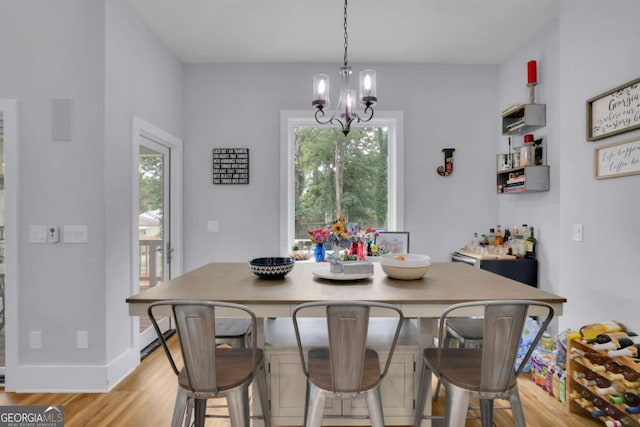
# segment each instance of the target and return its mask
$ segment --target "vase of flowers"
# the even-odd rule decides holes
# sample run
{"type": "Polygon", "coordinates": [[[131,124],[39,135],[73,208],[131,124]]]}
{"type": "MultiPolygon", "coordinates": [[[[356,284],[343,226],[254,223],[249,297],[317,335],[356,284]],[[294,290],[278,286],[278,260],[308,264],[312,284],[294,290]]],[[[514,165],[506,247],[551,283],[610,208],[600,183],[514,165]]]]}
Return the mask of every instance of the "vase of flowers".
{"type": "Polygon", "coordinates": [[[311,236],[312,243],[315,243],[314,253],[314,257],[317,262],[323,262],[326,256],[325,241],[329,236],[330,234],[329,230],[325,228],[320,228],[313,230],[309,230],[308,232],[311,236]]]}

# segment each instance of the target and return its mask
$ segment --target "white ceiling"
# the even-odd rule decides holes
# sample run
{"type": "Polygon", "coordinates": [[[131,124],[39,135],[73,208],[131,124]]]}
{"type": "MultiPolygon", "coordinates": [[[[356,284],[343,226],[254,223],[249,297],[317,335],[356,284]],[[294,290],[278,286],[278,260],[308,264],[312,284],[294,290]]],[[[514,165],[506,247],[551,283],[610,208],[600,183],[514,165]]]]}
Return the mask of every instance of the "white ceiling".
{"type": "MultiPolygon", "coordinates": [[[[499,64],[557,17],[559,0],[351,0],[348,6],[349,63],[499,64]]],[[[134,10],[180,60],[189,63],[276,63],[343,62],[343,0],[128,0],[134,10]]]]}

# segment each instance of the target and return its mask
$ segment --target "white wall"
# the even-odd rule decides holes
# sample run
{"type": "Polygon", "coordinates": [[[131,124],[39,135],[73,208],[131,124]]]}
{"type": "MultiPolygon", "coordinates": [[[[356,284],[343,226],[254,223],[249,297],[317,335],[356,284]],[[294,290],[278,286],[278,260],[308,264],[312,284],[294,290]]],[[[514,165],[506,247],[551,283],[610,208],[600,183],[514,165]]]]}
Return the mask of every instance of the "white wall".
{"type": "MultiPolygon", "coordinates": [[[[338,63],[319,65],[186,65],[184,97],[185,161],[187,167],[185,175],[185,270],[213,261],[247,261],[255,256],[279,256],[279,227],[280,210],[279,199],[279,111],[284,110],[308,110],[311,118],[311,82],[313,74],[322,71],[338,80],[338,63]],[[213,185],[211,168],[213,147],[238,147],[250,149],[250,183],[246,185],[213,185]],[[218,220],[219,233],[207,233],[207,220],[218,220]]],[[[468,241],[474,231],[492,224],[497,216],[495,177],[491,173],[495,160],[495,142],[499,136],[497,66],[428,66],[414,65],[394,66],[373,64],[378,76],[379,109],[404,111],[405,231],[411,232],[411,252],[430,254],[437,261],[449,260],[449,253],[468,241]],[[444,178],[435,173],[437,166],[444,163],[442,148],[454,147],[454,175],[444,178]]],[[[354,73],[363,67],[353,64],[354,73]]]]}
{"type": "Polygon", "coordinates": [[[0,39],[4,40],[0,73],[0,97],[18,99],[20,173],[19,182],[21,227],[19,231],[19,287],[8,291],[18,293],[18,306],[10,308],[18,311],[18,348],[7,349],[18,355],[19,369],[7,370],[7,389],[21,383],[35,388],[34,382],[41,379],[44,389],[53,385],[55,374],[46,366],[57,365],[75,366],[104,363],[105,345],[104,339],[105,307],[101,292],[104,288],[104,212],[103,208],[104,74],[104,14],[100,3],[67,0],[59,2],[3,2],[0,17],[0,39]],[[88,225],[90,243],[77,245],[59,244],[30,244],[28,231],[31,224],[59,225],[72,224],[88,225]],[[52,98],[71,98],[73,102],[72,142],[51,142],[50,102],[52,98]],[[90,332],[91,347],[83,351],[76,350],[76,332],[79,328],[90,332]],[[34,330],[42,331],[42,350],[29,349],[29,333],[34,330]]]}
{"type": "Polygon", "coordinates": [[[139,350],[134,348],[125,298],[130,295],[131,277],[130,262],[131,117],[135,113],[177,134],[181,131],[181,66],[129,11],[123,0],[95,1],[61,0],[56,2],[36,1],[1,1],[0,39],[4,40],[0,70],[0,98],[18,99],[20,176],[19,282],[17,289],[7,289],[7,293],[17,293],[18,306],[7,309],[17,311],[17,348],[8,348],[8,361],[6,390],[107,390],[139,362],[139,350]],[[29,244],[28,226],[32,225],[88,225],[88,244],[29,244]],[[73,103],[72,142],[51,142],[50,102],[52,98],[71,98],[73,103]],[[89,349],[76,349],[77,330],[88,330],[89,349]],[[30,331],[42,331],[42,349],[31,349],[29,342],[30,331]]]}
{"type": "Polygon", "coordinates": [[[619,0],[604,2],[593,0],[564,0],[561,4],[559,27],[559,77],[560,99],[557,118],[561,151],[560,191],[561,197],[558,245],[559,293],[568,298],[566,313],[561,320],[562,327],[576,327],[589,322],[612,319],[621,321],[637,332],[640,328],[638,316],[640,264],[637,259],[640,254],[640,228],[638,222],[640,207],[640,175],[600,180],[593,179],[594,149],[605,144],[640,137],[640,130],[591,142],[586,141],[585,100],[640,77],[640,58],[637,54],[640,34],[637,18],[640,14],[640,2],[633,0],[619,0]],[[584,224],[584,241],[580,243],[572,241],[572,227],[574,223],[584,224]]]}
{"type": "MultiPolygon", "coordinates": [[[[501,108],[527,100],[526,75],[526,61],[533,59],[539,60],[537,102],[547,103],[547,126],[534,134],[547,137],[547,155],[551,170],[551,189],[548,193],[500,196],[500,221],[509,225],[525,223],[539,225],[540,287],[566,297],[568,302],[558,324],[560,330],[568,328],[577,329],[584,324],[612,319],[625,323],[632,331],[640,329],[636,314],[639,299],[637,289],[640,266],[638,262],[640,233],[637,222],[640,205],[640,175],[602,180],[594,179],[594,149],[605,144],[640,137],[639,130],[589,143],[586,138],[586,99],[639,77],[640,59],[636,54],[640,31],[635,19],[640,12],[640,3],[633,0],[616,0],[612,2],[562,0],[559,20],[548,27],[532,42],[521,49],[500,66],[500,92],[501,108]],[[584,224],[584,242],[572,241],[572,224],[584,224]]],[[[505,151],[506,141],[504,136],[498,149],[505,151]]]]}
{"type": "MultiPolygon", "coordinates": [[[[182,133],[182,65],[148,30],[139,18],[131,10],[124,0],[108,0],[106,4],[106,36],[105,145],[104,150],[105,168],[106,256],[105,263],[106,272],[107,342],[107,360],[111,362],[127,350],[137,354],[138,350],[132,343],[133,337],[128,334],[131,321],[125,299],[132,294],[132,262],[139,255],[131,253],[132,194],[134,182],[139,176],[132,176],[132,119],[135,115],[179,138],[182,133]]],[[[182,255],[176,252],[176,258],[182,255]]]]}
{"type": "MultiPolygon", "coordinates": [[[[516,52],[500,66],[500,112],[513,104],[529,103],[529,89],[527,85],[527,61],[537,60],[538,84],[535,89],[535,103],[546,104],[547,123],[544,128],[532,132],[535,138],[545,138],[547,163],[550,167],[550,192],[515,194],[501,194],[498,198],[500,208],[498,223],[512,230],[514,226],[520,227],[523,223],[534,227],[538,243],[537,250],[538,268],[538,288],[560,295],[558,279],[559,269],[559,234],[560,184],[559,179],[562,168],[560,154],[562,141],[558,133],[558,105],[560,101],[560,93],[558,79],[558,22],[556,21],[542,31],[536,39],[516,52]]],[[[497,153],[506,153],[508,149],[508,136],[501,136],[496,149],[497,153]]],[[[512,135],[512,147],[523,146],[523,135],[512,135]]]]}

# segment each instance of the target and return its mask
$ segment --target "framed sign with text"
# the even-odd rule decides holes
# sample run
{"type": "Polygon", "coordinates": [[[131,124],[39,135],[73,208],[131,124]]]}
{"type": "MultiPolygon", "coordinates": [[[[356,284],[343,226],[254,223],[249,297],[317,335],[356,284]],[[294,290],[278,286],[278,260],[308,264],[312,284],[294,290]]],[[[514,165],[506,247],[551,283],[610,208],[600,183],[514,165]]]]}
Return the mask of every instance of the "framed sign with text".
{"type": "Polygon", "coordinates": [[[636,79],[592,98],[587,101],[587,140],[593,141],[614,135],[619,134],[640,128],[640,79],[636,79]]]}
{"type": "Polygon", "coordinates": [[[213,148],[213,184],[249,184],[249,148],[213,148]]]}
{"type": "Polygon", "coordinates": [[[617,177],[638,174],[640,174],[640,139],[625,141],[602,146],[595,149],[594,164],[594,174],[595,178],[600,179],[617,177]]]}

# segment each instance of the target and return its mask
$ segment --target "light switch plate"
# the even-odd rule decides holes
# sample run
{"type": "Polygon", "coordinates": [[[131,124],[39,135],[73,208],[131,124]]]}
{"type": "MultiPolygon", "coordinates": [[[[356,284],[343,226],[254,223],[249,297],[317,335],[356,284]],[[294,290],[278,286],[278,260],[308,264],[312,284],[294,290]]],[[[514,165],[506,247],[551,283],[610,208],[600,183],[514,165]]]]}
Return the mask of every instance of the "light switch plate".
{"type": "Polygon", "coordinates": [[[47,243],[47,227],[44,225],[29,225],[29,243],[47,243]]]}
{"type": "Polygon", "coordinates": [[[64,243],[88,243],[88,227],[81,225],[65,225],[63,233],[64,235],[64,243]]]}
{"type": "Polygon", "coordinates": [[[577,242],[582,242],[583,240],[583,225],[581,224],[573,224],[573,240],[577,242]]]}

